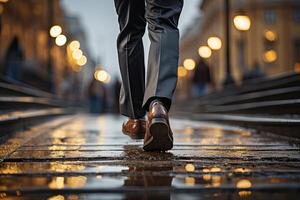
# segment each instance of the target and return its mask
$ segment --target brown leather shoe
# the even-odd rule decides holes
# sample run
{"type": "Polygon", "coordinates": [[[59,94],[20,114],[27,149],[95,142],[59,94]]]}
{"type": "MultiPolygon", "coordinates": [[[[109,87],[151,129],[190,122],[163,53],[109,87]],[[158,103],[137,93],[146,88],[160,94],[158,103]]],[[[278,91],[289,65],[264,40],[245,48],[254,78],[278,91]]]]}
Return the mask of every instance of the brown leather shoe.
{"type": "Polygon", "coordinates": [[[124,122],[122,126],[122,132],[126,135],[127,135],[133,139],[143,139],[145,134],[146,125],[146,121],[143,119],[130,119],[129,117],[128,121],[124,122]]]}
{"type": "Polygon", "coordinates": [[[150,104],[148,115],[148,120],[146,126],[146,130],[143,149],[146,151],[164,151],[172,149],[173,145],[173,134],[170,127],[167,110],[166,109],[160,101],[156,100],[150,104]]]}

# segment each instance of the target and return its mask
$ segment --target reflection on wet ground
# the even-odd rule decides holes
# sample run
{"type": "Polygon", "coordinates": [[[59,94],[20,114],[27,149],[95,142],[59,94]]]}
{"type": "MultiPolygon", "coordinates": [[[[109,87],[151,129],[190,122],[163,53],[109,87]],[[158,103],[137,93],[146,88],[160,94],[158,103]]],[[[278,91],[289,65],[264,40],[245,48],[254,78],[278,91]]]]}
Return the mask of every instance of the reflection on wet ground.
{"type": "Polygon", "coordinates": [[[1,145],[2,152],[0,166],[0,198],[9,199],[48,199],[52,200],[79,199],[117,199],[235,199],[243,198],[260,199],[298,199],[300,187],[300,150],[298,144],[291,144],[286,140],[261,135],[244,129],[216,124],[172,119],[171,123],[174,128],[175,144],[174,149],[166,153],[150,152],[144,152],[141,148],[143,140],[132,140],[123,135],[119,128],[122,122],[122,117],[108,115],[97,117],[83,115],[58,128],[52,128],[40,134],[34,134],[34,137],[28,139],[28,134],[18,134],[8,142],[15,145],[5,144],[1,145]]]}

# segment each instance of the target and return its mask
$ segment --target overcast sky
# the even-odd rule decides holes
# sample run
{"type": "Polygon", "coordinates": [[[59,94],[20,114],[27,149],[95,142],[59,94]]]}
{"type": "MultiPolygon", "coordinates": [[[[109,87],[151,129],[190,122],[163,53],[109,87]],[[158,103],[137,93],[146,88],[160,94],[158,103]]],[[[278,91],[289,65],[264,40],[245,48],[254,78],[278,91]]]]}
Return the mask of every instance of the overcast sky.
{"type": "MultiPolygon", "coordinates": [[[[94,58],[101,58],[101,62],[100,64],[112,74],[115,75],[119,74],[116,45],[116,38],[119,32],[118,28],[117,17],[114,6],[114,1],[112,0],[63,0],[63,5],[66,11],[71,14],[79,16],[86,32],[88,43],[91,53],[94,58]]],[[[184,0],[184,8],[181,15],[179,27],[180,31],[183,32],[185,28],[189,25],[193,18],[199,15],[198,7],[200,0],[184,0]]],[[[146,33],[144,37],[146,59],[149,46],[149,42],[146,33]]]]}

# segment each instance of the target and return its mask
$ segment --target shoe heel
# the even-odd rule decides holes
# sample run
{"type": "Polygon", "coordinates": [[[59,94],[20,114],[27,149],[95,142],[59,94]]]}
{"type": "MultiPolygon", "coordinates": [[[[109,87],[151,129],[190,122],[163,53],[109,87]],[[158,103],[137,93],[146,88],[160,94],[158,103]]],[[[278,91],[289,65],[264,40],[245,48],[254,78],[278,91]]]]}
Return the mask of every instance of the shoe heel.
{"type": "Polygon", "coordinates": [[[171,136],[170,135],[170,128],[167,120],[163,118],[153,118],[149,124],[149,132],[152,137],[152,139],[146,144],[144,144],[144,150],[149,151],[163,151],[170,150],[173,146],[173,140],[171,136]]]}

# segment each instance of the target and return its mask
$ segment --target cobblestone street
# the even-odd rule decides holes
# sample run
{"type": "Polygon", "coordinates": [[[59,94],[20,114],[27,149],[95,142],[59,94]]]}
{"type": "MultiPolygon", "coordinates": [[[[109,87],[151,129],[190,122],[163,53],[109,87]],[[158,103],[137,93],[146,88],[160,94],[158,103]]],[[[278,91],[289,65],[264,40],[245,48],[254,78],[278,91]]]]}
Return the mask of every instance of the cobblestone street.
{"type": "Polygon", "coordinates": [[[0,197],[4,199],[47,199],[52,200],[75,199],[184,199],[188,197],[192,199],[237,199],[241,198],[258,199],[266,198],[271,199],[295,199],[299,198],[300,182],[300,161],[299,146],[284,139],[279,140],[270,135],[259,134],[236,127],[228,126],[212,123],[174,119],[170,120],[175,136],[175,144],[173,150],[165,153],[149,153],[142,150],[142,140],[132,140],[121,133],[120,126],[124,118],[112,115],[93,116],[89,115],[77,115],[73,118],[61,117],[23,132],[18,133],[13,137],[2,142],[0,149],[1,160],[0,167],[0,197]]]}

